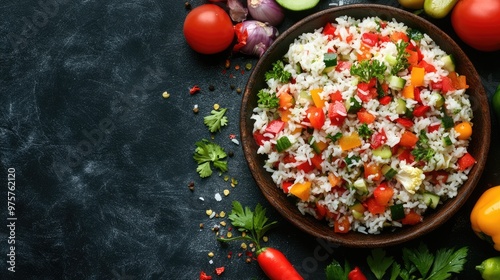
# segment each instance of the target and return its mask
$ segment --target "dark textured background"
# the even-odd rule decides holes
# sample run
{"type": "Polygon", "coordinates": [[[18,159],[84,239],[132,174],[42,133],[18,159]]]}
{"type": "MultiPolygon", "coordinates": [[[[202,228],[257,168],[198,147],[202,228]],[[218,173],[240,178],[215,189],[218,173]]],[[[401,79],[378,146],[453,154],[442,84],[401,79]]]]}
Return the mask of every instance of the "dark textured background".
{"type": "MultiPolygon", "coordinates": [[[[235,88],[244,88],[249,71],[235,70],[235,66],[255,65],[256,59],[238,55],[231,57],[231,69],[224,70],[224,63],[231,53],[210,56],[198,55],[187,46],[182,35],[183,22],[187,12],[183,1],[131,0],[62,0],[20,1],[7,0],[0,3],[0,157],[2,184],[0,200],[2,224],[7,224],[7,168],[16,168],[16,273],[7,272],[8,232],[5,226],[0,226],[0,279],[197,279],[201,270],[215,276],[214,267],[225,266],[226,270],[220,279],[264,279],[256,262],[247,264],[238,243],[220,246],[211,227],[226,219],[206,217],[205,209],[230,212],[231,200],[239,200],[245,205],[264,204],[271,218],[279,221],[280,226],[270,232],[268,245],[280,248],[307,279],[324,279],[324,268],[334,259],[362,265],[370,250],[339,248],[315,239],[292,227],[268,204],[253,181],[239,146],[230,141],[229,134],[239,135],[238,119],[241,96],[235,88]],[[199,179],[192,156],[197,140],[212,137],[202,120],[216,102],[228,110],[229,125],[214,135],[213,140],[235,155],[229,159],[229,171],[220,177],[217,173],[207,179],[199,179]],[[191,97],[187,89],[198,84],[202,91],[191,97]],[[170,99],[161,98],[164,90],[171,94],[170,99]],[[193,114],[192,107],[199,104],[199,114],[193,114]],[[213,197],[217,192],[224,197],[220,202],[213,197]],[[230,185],[231,177],[239,182],[234,188],[230,185]],[[222,195],[224,188],[232,191],[226,198],[222,195]],[[194,192],[188,189],[189,182],[194,182],[194,192]],[[207,256],[210,251],[216,255],[211,259],[207,256]]],[[[474,267],[485,258],[499,254],[472,234],[468,216],[475,200],[487,186],[499,184],[499,123],[493,119],[492,144],[487,168],[475,193],[459,213],[441,228],[419,240],[386,250],[398,257],[402,246],[412,247],[423,241],[433,250],[445,246],[470,246],[469,258],[464,272],[454,279],[479,279],[474,267]]],[[[499,54],[478,52],[464,45],[457,39],[481,74],[487,93],[491,96],[500,81],[499,54]]],[[[278,28],[282,31],[305,16],[340,1],[323,1],[311,11],[287,14],[286,21],[278,28]]],[[[456,39],[448,19],[432,21],[456,39]]],[[[343,3],[380,3],[398,7],[397,1],[343,1],[343,3]]],[[[191,1],[194,8],[204,1],[191,1]]],[[[227,233],[228,225],[220,230],[227,233]]]]}

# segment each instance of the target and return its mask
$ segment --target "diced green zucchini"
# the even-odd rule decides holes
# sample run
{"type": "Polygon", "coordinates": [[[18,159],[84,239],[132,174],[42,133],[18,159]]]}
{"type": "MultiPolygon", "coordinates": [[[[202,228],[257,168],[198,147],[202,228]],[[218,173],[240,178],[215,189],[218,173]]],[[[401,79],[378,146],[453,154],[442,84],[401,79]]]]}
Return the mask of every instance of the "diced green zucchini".
{"type": "Polygon", "coordinates": [[[434,100],[435,98],[435,106],[436,108],[440,108],[444,105],[445,101],[444,97],[438,92],[434,91],[433,91],[431,95],[431,99],[434,100]]]}
{"type": "Polygon", "coordinates": [[[276,148],[278,152],[282,152],[291,147],[292,145],[292,144],[288,138],[287,136],[283,136],[278,139],[276,144],[276,148]]]}
{"type": "Polygon", "coordinates": [[[443,68],[444,69],[450,72],[455,71],[455,61],[454,57],[450,54],[450,55],[445,56],[441,58],[441,61],[444,63],[443,68]]]}
{"type": "Polygon", "coordinates": [[[360,178],[355,181],[354,180],[353,186],[356,190],[358,194],[363,195],[368,194],[368,190],[367,185],[364,179],[362,178],[360,178]]]}
{"type": "Polygon", "coordinates": [[[390,77],[388,83],[389,81],[389,88],[393,89],[394,90],[402,90],[404,87],[406,83],[406,81],[402,78],[394,75],[390,77]]]}
{"type": "Polygon", "coordinates": [[[443,142],[445,146],[451,146],[453,144],[451,138],[447,135],[443,137],[443,142]]]}
{"type": "Polygon", "coordinates": [[[388,65],[394,66],[397,62],[397,58],[393,56],[390,54],[389,54],[385,56],[385,60],[390,64],[388,65]]]}
{"type": "Polygon", "coordinates": [[[337,54],[335,53],[326,53],[325,52],[323,61],[324,61],[326,67],[330,67],[338,65],[337,64],[337,54]]]}
{"type": "Polygon", "coordinates": [[[401,98],[397,98],[396,101],[396,106],[395,111],[397,114],[402,115],[406,113],[407,109],[406,105],[406,101],[405,100],[401,98]]]}
{"type": "Polygon", "coordinates": [[[383,145],[373,150],[372,152],[374,156],[377,156],[383,159],[387,159],[391,158],[392,154],[391,148],[387,145],[383,145]]]}
{"type": "Polygon", "coordinates": [[[345,105],[346,109],[349,114],[356,113],[362,108],[362,104],[354,97],[350,97],[352,98],[346,100],[345,105]]]}
{"type": "Polygon", "coordinates": [[[391,206],[390,205],[391,216],[393,221],[401,220],[402,219],[406,216],[405,215],[403,204],[395,204],[391,206]]]}
{"type": "Polygon", "coordinates": [[[425,204],[433,209],[434,209],[438,206],[440,199],[441,198],[437,195],[433,193],[429,192],[424,192],[423,195],[423,199],[425,204]]]}
{"type": "Polygon", "coordinates": [[[294,68],[297,74],[302,73],[302,68],[300,64],[301,63],[297,63],[293,66],[295,66],[294,68]]]}
{"type": "Polygon", "coordinates": [[[399,172],[390,166],[388,165],[383,165],[381,169],[382,173],[387,180],[390,180],[399,172]]]}
{"type": "Polygon", "coordinates": [[[299,94],[299,100],[309,102],[313,102],[312,98],[309,92],[307,91],[301,91],[299,94]]]}
{"type": "Polygon", "coordinates": [[[313,149],[314,153],[319,154],[321,154],[321,151],[317,143],[314,138],[314,137],[311,136],[309,139],[309,144],[312,149],[313,149]]]}
{"type": "Polygon", "coordinates": [[[362,219],[363,219],[364,215],[365,207],[360,203],[362,202],[356,201],[353,205],[349,207],[349,209],[351,212],[354,218],[359,220],[362,219]]]}
{"type": "Polygon", "coordinates": [[[453,117],[452,119],[450,116],[446,115],[444,116],[443,116],[441,120],[444,128],[447,129],[452,128],[454,125],[453,117]]]}

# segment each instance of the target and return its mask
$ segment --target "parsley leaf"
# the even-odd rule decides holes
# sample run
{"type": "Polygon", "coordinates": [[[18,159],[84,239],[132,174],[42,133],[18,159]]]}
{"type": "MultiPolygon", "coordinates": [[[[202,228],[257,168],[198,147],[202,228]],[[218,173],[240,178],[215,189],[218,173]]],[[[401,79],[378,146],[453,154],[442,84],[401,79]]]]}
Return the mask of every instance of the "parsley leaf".
{"type": "Polygon", "coordinates": [[[227,155],[222,147],[215,143],[209,141],[205,139],[203,139],[195,143],[196,147],[193,158],[198,164],[197,171],[202,178],[208,177],[212,175],[212,169],[209,163],[213,163],[214,167],[222,172],[226,172],[228,170],[227,165],[227,161],[222,160],[227,157],[227,155]]]}
{"type": "Polygon", "coordinates": [[[467,247],[463,247],[455,251],[452,249],[441,249],[436,252],[436,255],[432,270],[426,279],[448,279],[451,275],[451,273],[457,273],[462,272],[463,266],[466,262],[466,258],[468,250],[467,247]]]}
{"type": "Polygon", "coordinates": [[[403,254],[406,266],[407,267],[414,266],[424,278],[430,269],[434,260],[434,255],[432,255],[425,244],[420,243],[419,247],[415,249],[411,250],[403,247],[403,254]]]}
{"type": "Polygon", "coordinates": [[[435,155],[435,151],[431,148],[428,145],[429,138],[427,136],[425,130],[421,130],[419,135],[419,139],[416,146],[411,152],[411,153],[415,158],[415,160],[419,161],[421,160],[428,161],[435,155]]]}
{"type": "Polygon", "coordinates": [[[387,66],[383,63],[378,60],[362,60],[364,61],[354,63],[350,70],[351,75],[358,76],[362,82],[368,82],[374,77],[378,79],[383,80],[384,76],[387,66]]]}
{"type": "Polygon", "coordinates": [[[341,280],[348,279],[348,275],[351,269],[349,263],[345,259],[345,264],[343,269],[339,262],[334,259],[333,260],[325,269],[326,276],[326,280],[341,280]]]}
{"type": "Polygon", "coordinates": [[[266,90],[262,89],[257,94],[258,99],[257,104],[258,102],[258,107],[263,108],[267,108],[271,109],[274,108],[278,108],[279,104],[279,99],[276,95],[271,93],[266,90]]]}
{"type": "Polygon", "coordinates": [[[344,135],[340,132],[336,133],[335,135],[329,134],[325,137],[331,140],[333,142],[335,142],[341,138],[344,135]]]}
{"type": "Polygon", "coordinates": [[[259,204],[257,204],[253,212],[248,206],[243,207],[240,202],[236,201],[232,201],[232,210],[228,217],[232,224],[234,226],[241,232],[249,233],[238,237],[228,238],[220,238],[217,240],[225,242],[235,240],[239,240],[243,239],[252,241],[256,244],[258,251],[260,248],[260,239],[264,236],[266,232],[274,226],[278,222],[274,221],[270,222],[266,216],[266,209],[259,204]]]}
{"type": "Polygon", "coordinates": [[[225,114],[227,110],[227,108],[223,108],[219,110],[212,110],[210,115],[205,116],[204,119],[204,123],[209,129],[209,131],[213,133],[213,132],[220,131],[222,126],[226,126],[228,122],[227,116],[225,116],[225,114]]]}
{"type": "Polygon", "coordinates": [[[408,37],[412,40],[417,41],[418,41],[422,40],[424,36],[422,32],[421,31],[417,29],[409,28],[407,32],[408,37]]]}
{"type": "Polygon", "coordinates": [[[388,268],[394,263],[394,259],[391,257],[386,257],[386,253],[383,249],[379,248],[371,250],[371,256],[370,254],[367,258],[367,262],[371,270],[377,279],[382,279],[388,268]]]}
{"type": "Polygon", "coordinates": [[[408,59],[408,55],[409,55],[406,51],[406,47],[408,46],[408,42],[401,41],[396,44],[397,51],[396,62],[394,66],[392,67],[391,72],[392,75],[395,75],[401,71],[409,67],[408,59]]]}
{"type": "Polygon", "coordinates": [[[274,63],[273,64],[273,68],[265,73],[265,80],[267,81],[271,79],[274,79],[283,83],[285,83],[289,81],[291,77],[291,73],[285,70],[284,69],[284,65],[283,61],[279,60],[274,63]]]}
{"type": "Polygon", "coordinates": [[[363,123],[358,129],[358,133],[361,138],[365,139],[369,139],[373,133],[373,132],[368,126],[366,123],[363,123]]]}

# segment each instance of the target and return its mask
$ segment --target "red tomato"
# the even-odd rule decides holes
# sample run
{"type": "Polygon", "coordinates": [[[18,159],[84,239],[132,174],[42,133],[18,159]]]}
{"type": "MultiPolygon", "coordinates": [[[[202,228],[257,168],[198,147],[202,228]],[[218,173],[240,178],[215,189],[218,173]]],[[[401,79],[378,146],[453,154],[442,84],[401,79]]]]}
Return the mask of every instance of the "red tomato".
{"type": "Polygon", "coordinates": [[[387,138],[386,134],[383,128],[381,131],[373,134],[371,140],[371,145],[370,145],[372,149],[375,149],[381,146],[386,142],[387,138]]]}
{"type": "Polygon", "coordinates": [[[183,32],[188,45],[197,52],[204,54],[214,54],[222,51],[228,48],[234,40],[234,31],[232,22],[228,14],[220,7],[214,4],[204,4],[195,8],[189,12],[184,21],[183,32]]]}
{"type": "Polygon", "coordinates": [[[451,14],[451,20],[453,28],[457,34],[465,43],[474,48],[481,51],[491,51],[500,50],[500,1],[496,0],[460,0],[455,6],[451,14]]]}
{"type": "Polygon", "coordinates": [[[349,232],[350,228],[350,223],[348,218],[344,216],[334,221],[334,232],[337,233],[345,233],[349,232]]]}
{"type": "Polygon", "coordinates": [[[386,206],[381,205],[377,203],[377,202],[373,196],[372,196],[367,199],[366,199],[364,203],[369,212],[373,214],[373,215],[385,213],[386,206]]]}
{"type": "Polygon", "coordinates": [[[330,103],[329,105],[328,112],[328,117],[330,118],[332,125],[341,126],[343,123],[347,115],[347,111],[343,103],[339,101],[335,101],[334,103],[330,103]]]}
{"type": "Polygon", "coordinates": [[[394,189],[387,184],[387,182],[382,182],[382,183],[378,185],[375,189],[373,194],[374,196],[375,201],[380,205],[387,206],[389,202],[392,198],[394,193],[394,189]]]}
{"type": "Polygon", "coordinates": [[[321,129],[325,121],[325,115],[323,110],[324,109],[313,106],[311,106],[307,111],[307,118],[308,118],[310,122],[312,127],[319,130],[321,129]]]}
{"type": "Polygon", "coordinates": [[[368,32],[362,34],[362,39],[361,37],[362,42],[366,44],[367,46],[371,46],[371,47],[375,46],[378,42],[379,38],[379,35],[374,33],[368,32]]]}

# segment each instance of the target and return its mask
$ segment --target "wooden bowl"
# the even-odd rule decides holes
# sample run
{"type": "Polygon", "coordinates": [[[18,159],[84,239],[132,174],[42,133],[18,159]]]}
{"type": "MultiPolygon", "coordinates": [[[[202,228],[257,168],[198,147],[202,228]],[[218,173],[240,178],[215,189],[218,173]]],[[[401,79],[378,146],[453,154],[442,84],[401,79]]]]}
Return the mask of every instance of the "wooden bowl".
{"type": "Polygon", "coordinates": [[[474,189],[480,178],[484,168],[490,143],[490,116],[487,98],[479,76],[471,62],[457,44],[444,32],[429,22],[413,14],[400,9],[388,6],[362,4],[364,5],[349,5],[328,9],[309,16],[298,22],[279,36],[275,42],[258,62],[250,77],[243,96],[240,115],[241,136],[244,153],[252,174],[257,184],[268,201],[287,219],[294,225],[315,237],[321,238],[337,244],[349,247],[377,247],[395,245],[421,236],[437,228],[455,214],[466,201],[474,189]],[[467,91],[472,103],[474,128],[471,142],[468,150],[477,160],[477,164],[473,167],[465,184],[460,188],[456,197],[448,200],[434,211],[426,214],[422,223],[412,226],[406,226],[391,232],[385,232],[375,235],[371,235],[355,232],[350,232],[346,234],[337,234],[324,221],[320,221],[309,215],[302,215],[293,201],[277,187],[271,178],[271,174],[264,169],[264,156],[256,154],[258,147],[254,140],[252,131],[254,122],[250,119],[253,109],[257,104],[257,92],[266,86],[264,75],[267,70],[271,69],[272,63],[281,58],[286,52],[289,46],[300,34],[313,31],[324,26],[328,22],[332,22],[338,17],[345,15],[360,19],[365,17],[376,16],[385,20],[394,19],[428,34],[443,50],[454,55],[456,62],[457,72],[466,76],[469,87],[467,91]]]}

